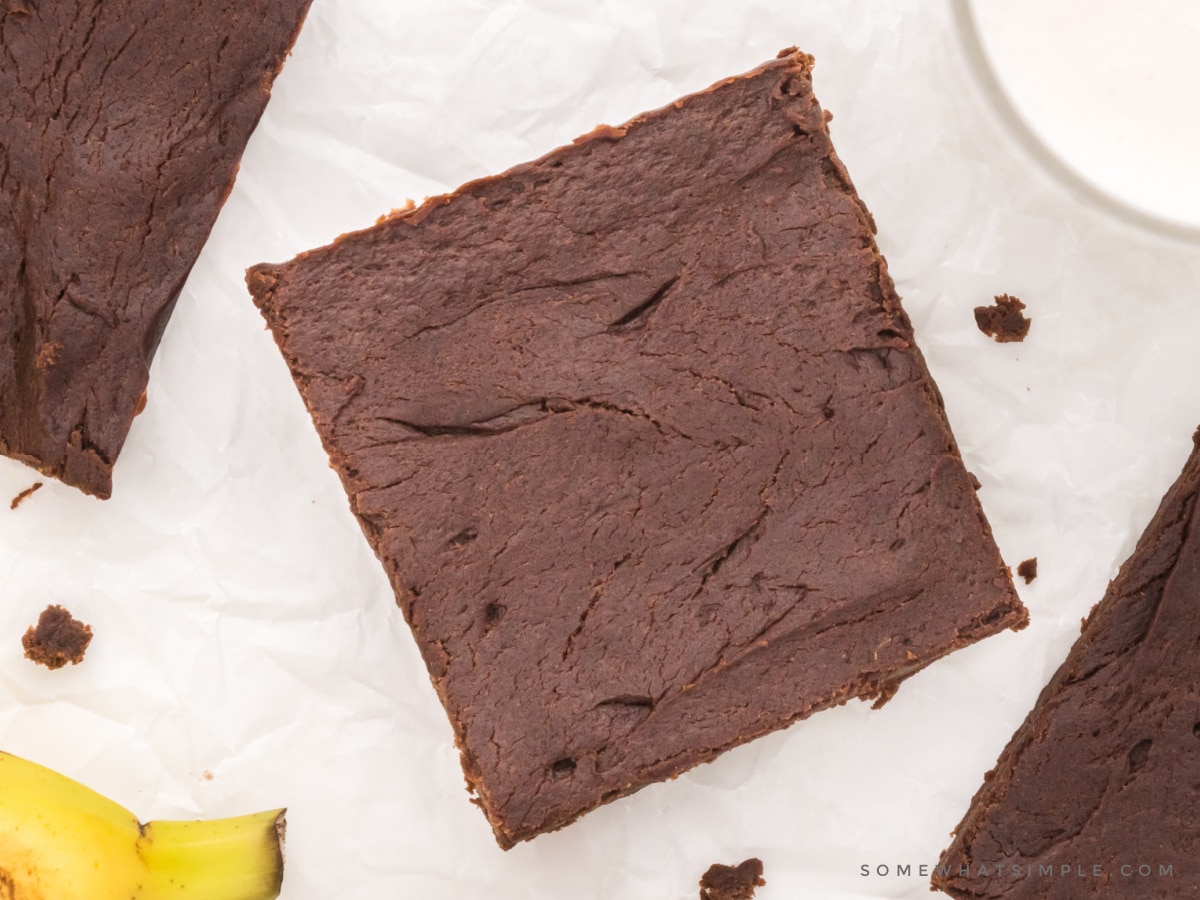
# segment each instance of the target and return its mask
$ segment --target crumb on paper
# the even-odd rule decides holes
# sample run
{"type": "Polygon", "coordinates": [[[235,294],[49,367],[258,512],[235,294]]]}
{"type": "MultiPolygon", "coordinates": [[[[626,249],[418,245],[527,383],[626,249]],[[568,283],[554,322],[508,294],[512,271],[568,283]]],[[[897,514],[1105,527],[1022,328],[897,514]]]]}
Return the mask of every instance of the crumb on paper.
{"type": "Polygon", "coordinates": [[[1022,562],[1018,565],[1017,572],[1018,576],[1024,579],[1027,585],[1037,578],[1038,574],[1038,561],[1035,556],[1022,562]]]}
{"type": "Polygon", "coordinates": [[[212,781],[214,777],[213,773],[209,770],[205,769],[202,774],[202,778],[206,781],[212,781]]]}
{"type": "Polygon", "coordinates": [[[13,498],[10,504],[10,509],[15,510],[30,496],[43,486],[43,482],[36,482],[28,488],[22,491],[13,498]]]}
{"type": "Polygon", "coordinates": [[[995,296],[995,305],[975,307],[974,313],[976,324],[982,332],[1000,343],[1023,341],[1030,329],[1031,320],[1024,315],[1025,304],[1018,298],[1005,294],[995,296]]]}
{"type": "Polygon", "coordinates": [[[22,639],[25,658],[52,670],[64,667],[67,663],[76,664],[81,662],[92,639],[92,631],[90,626],[74,618],[68,610],[59,605],[49,605],[40,615],[36,625],[29,628],[22,639]]]}
{"type": "Polygon", "coordinates": [[[700,900],[751,900],[754,896],[756,888],[765,885],[763,877],[763,863],[757,858],[750,858],[736,866],[730,866],[715,864],[710,867],[700,880],[700,900]]]}

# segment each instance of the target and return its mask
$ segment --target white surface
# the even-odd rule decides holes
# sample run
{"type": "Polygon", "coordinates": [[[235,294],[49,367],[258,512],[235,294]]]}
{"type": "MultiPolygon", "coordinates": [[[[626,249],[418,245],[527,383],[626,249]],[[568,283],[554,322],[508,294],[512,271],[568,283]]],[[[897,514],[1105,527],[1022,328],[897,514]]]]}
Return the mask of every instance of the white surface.
{"type": "Polygon", "coordinates": [[[1200,81],[1200,5],[1191,0],[1141,0],[1134,6],[1126,0],[971,0],[984,50],[1005,92],[1027,124],[1053,154],[1093,186],[1134,207],[1180,224],[1200,227],[1200,106],[1194,94],[1200,81]]]}
{"type": "MultiPolygon", "coordinates": [[[[710,863],[761,856],[768,881],[760,900],[930,896],[921,877],[861,877],[859,865],[933,862],[976,789],[1181,467],[1200,416],[1200,252],[1126,227],[1059,189],[994,122],[959,52],[948,7],[925,0],[761,0],[741,4],[684,0],[523,0],[319,0],[249,149],[236,187],[182,297],[153,368],[148,401],[116,469],[114,499],[103,503],[51,482],[14,513],[0,504],[0,747],[63,770],[149,817],[233,814],[285,803],[291,811],[284,900],[695,898],[697,878],[710,863]],[[793,43],[817,55],[816,84],[840,151],[880,226],[879,235],[1007,561],[1038,555],[1043,575],[1022,592],[1034,624],[963,650],[910,680],[880,712],[856,702],[739,749],[668,784],[656,785],[505,854],[466,797],[448,725],[378,566],[360,533],[283,364],[242,284],[241,270],[327,241],[405,203],[536,156],[602,122],[614,123],[761,62],[793,43]],[[94,644],[82,666],[51,673],[22,660],[19,636],[47,602],[62,602],[95,627],[94,644]],[[975,330],[971,309],[1003,291],[1024,297],[1035,324],[1025,344],[994,345],[975,330]]],[[[0,460],[0,498],[15,495],[36,477],[17,463],[0,460]]]]}

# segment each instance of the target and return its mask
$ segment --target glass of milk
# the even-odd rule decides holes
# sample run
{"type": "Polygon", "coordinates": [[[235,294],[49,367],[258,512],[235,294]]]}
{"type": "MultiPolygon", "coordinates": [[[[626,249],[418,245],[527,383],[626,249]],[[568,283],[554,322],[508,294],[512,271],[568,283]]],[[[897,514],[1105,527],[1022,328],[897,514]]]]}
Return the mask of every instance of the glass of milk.
{"type": "Polygon", "coordinates": [[[985,86],[1006,118],[1036,155],[1066,182],[1123,217],[1192,237],[1200,237],[1200,36],[1200,2],[1193,0],[960,0],[953,0],[963,36],[985,86]]]}

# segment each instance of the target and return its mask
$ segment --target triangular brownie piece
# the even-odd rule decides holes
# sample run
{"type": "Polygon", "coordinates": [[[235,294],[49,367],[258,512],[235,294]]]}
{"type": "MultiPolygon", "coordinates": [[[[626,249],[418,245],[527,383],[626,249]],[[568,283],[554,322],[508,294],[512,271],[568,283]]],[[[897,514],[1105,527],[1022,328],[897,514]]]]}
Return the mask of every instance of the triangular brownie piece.
{"type": "Polygon", "coordinates": [[[1116,579],[1085,622],[1079,639],[986,779],[937,867],[933,885],[958,898],[1127,897],[1200,897],[1200,521],[1200,431],[1195,451],[1116,579]]]}
{"type": "Polygon", "coordinates": [[[241,153],[267,102],[270,87],[296,35],[310,0],[249,0],[223,5],[200,0],[12,0],[0,4],[0,451],[95,496],[109,497],[113,465],[145,397],[150,362],[173,306],[231,188],[241,153]]]}
{"type": "Polygon", "coordinates": [[[256,267],[248,278],[350,497],[352,509],[384,564],[455,729],[467,775],[503,846],[562,825],[594,806],[708,760],[728,748],[855,697],[886,699],[901,679],[958,647],[1026,621],[949,431],[937,393],[872,237],[872,222],[832,149],[823,112],[811,92],[810,58],[796,53],[617,128],[603,128],[538,161],[469,185],[283,265],[256,267]]]}

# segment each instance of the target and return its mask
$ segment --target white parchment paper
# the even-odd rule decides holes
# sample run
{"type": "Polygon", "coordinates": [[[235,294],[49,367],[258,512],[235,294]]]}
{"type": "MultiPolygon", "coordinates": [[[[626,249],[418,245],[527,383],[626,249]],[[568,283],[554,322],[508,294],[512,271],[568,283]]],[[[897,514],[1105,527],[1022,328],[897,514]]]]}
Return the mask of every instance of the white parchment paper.
{"type": "MultiPolygon", "coordinates": [[[[13,513],[0,504],[0,747],[62,770],[129,806],[142,818],[216,816],[286,804],[291,809],[284,900],[692,898],[708,864],[761,856],[768,881],[760,900],[928,896],[926,879],[894,875],[896,864],[933,863],[979,783],[1057,665],[1183,463],[1200,416],[1200,248],[1130,227],[1077,199],[1038,167],[990,110],[959,47],[949,5],[931,0],[579,0],[318,0],[247,152],[237,184],[183,294],[153,367],[148,405],[127,442],[108,503],[50,482],[13,513]],[[729,753],[711,764],[597,811],[569,828],[503,854],[465,793],[450,729],[378,565],[360,533],[290,378],[241,281],[245,266],[288,258],[404,204],[544,153],[603,122],[615,123],[762,62],[794,43],[817,57],[817,95],[834,114],[833,139],[880,227],[879,236],[1007,562],[1039,556],[1042,576],[1022,592],[1033,624],[958,653],[911,679],[880,712],[856,702],[729,753]],[[84,664],[52,673],[21,659],[20,634],[50,602],[65,604],[96,630],[84,664]],[[971,309],[1003,291],[1023,297],[1035,322],[1025,344],[995,345],[975,330],[971,309]]],[[[0,498],[42,480],[19,463],[0,460],[0,498]]]]}

